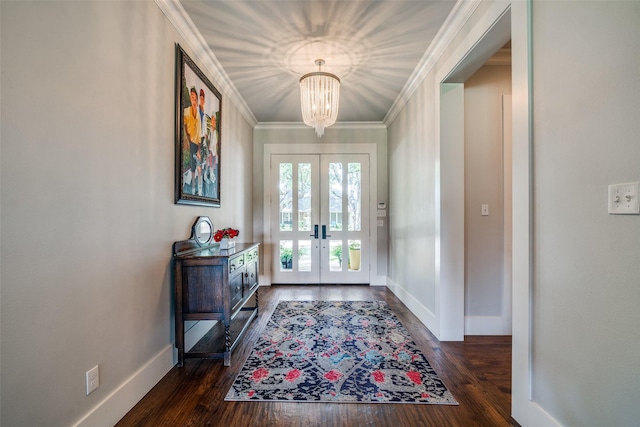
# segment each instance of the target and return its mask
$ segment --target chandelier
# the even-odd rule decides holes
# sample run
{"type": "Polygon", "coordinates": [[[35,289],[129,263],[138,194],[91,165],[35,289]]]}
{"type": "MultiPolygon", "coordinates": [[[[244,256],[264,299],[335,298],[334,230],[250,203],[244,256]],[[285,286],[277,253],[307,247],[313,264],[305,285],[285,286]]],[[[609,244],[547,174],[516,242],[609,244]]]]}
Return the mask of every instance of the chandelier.
{"type": "Polygon", "coordinates": [[[314,62],[319,66],[319,71],[306,74],[300,78],[301,100],[301,108],[304,123],[309,126],[314,127],[318,138],[323,136],[325,128],[334,124],[338,115],[339,99],[340,79],[333,74],[321,71],[321,67],[326,62],[322,59],[318,59],[314,62]]]}

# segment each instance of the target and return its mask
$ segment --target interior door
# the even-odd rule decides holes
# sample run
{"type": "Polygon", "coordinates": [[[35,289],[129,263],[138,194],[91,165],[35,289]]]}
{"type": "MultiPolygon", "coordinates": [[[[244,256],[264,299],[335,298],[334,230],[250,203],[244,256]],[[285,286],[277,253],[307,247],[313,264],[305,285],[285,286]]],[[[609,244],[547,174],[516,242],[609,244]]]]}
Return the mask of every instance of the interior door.
{"type": "Polygon", "coordinates": [[[370,266],[369,233],[369,156],[365,154],[341,154],[313,155],[273,155],[271,159],[271,240],[274,244],[272,263],[272,283],[307,284],[336,284],[369,283],[370,266]]]}

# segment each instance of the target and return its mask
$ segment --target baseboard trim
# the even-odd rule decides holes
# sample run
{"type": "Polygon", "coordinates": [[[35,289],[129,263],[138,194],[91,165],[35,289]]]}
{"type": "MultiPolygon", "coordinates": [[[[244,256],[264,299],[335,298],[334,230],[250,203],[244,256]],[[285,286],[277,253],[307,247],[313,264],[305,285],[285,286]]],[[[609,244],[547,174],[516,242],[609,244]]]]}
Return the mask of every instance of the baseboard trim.
{"type": "MultiPolygon", "coordinates": [[[[388,280],[386,276],[373,276],[373,277],[370,282],[370,286],[387,286],[387,280],[388,280]]],[[[259,276],[259,280],[260,286],[271,286],[271,284],[270,277],[266,276],[259,276]]]]}
{"type": "MultiPolygon", "coordinates": [[[[177,362],[177,351],[173,343],[167,346],[99,403],[74,425],[74,427],[86,427],[100,425],[114,425],[150,391],[173,367],[177,362]]],[[[185,333],[185,348],[190,349],[206,334],[217,321],[208,321],[202,320],[194,323],[185,333]]]]}
{"type": "Polygon", "coordinates": [[[560,427],[563,425],[547,412],[535,401],[522,399],[522,402],[518,402],[512,401],[512,418],[520,424],[524,426],[530,425],[533,426],[556,427],[560,427]]]}
{"type": "Polygon", "coordinates": [[[439,331],[437,319],[434,313],[431,311],[421,303],[410,293],[400,285],[387,278],[387,286],[407,307],[439,340],[439,331]]]}
{"type": "Polygon", "coordinates": [[[267,275],[259,275],[259,286],[271,286],[271,277],[267,275]]]}
{"type": "Polygon", "coordinates": [[[504,318],[501,316],[465,316],[465,324],[464,335],[511,335],[511,331],[506,331],[504,318]]]}
{"type": "Polygon", "coordinates": [[[387,286],[387,277],[385,276],[373,276],[370,282],[370,286],[387,286]]]}
{"type": "Polygon", "coordinates": [[[158,383],[175,364],[173,350],[174,346],[170,343],[148,362],[126,380],[78,421],[73,427],[87,427],[105,425],[114,425],[132,408],[158,383]]]}

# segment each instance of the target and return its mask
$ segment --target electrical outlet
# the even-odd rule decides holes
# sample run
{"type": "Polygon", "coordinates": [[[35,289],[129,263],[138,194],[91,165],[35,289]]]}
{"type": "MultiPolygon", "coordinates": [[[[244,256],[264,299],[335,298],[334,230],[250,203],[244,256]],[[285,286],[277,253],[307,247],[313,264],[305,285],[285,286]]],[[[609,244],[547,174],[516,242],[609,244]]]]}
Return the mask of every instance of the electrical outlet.
{"type": "Polygon", "coordinates": [[[86,372],[86,395],[88,395],[99,387],[99,365],[86,372]]]}

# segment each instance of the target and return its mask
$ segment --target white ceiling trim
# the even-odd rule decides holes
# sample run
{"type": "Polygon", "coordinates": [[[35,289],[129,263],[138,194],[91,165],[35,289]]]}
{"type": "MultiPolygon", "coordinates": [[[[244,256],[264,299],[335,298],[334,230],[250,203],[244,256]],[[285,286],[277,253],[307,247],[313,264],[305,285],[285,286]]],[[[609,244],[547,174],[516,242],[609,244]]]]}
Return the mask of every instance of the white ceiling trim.
{"type": "Polygon", "coordinates": [[[154,0],[163,13],[182,37],[192,50],[199,63],[214,76],[217,76],[216,83],[217,88],[223,93],[228,96],[230,100],[253,128],[258,123],[255,117],[229,77],[184,9],[178,0],[154,0]]]}
{"type": "Polygon", "coordinates": [[[383,121],[388,126],[397,116],[412,96],[434,66],[448,45],[459,32],[475,10],[483,0],[458,0],[450,13],[426,51],[424,55],[393,104],[383,121]]]}
{"type": "MultiPolygon", "coordinates": [[[[286,129],[290,130],[299,129],[311,129],[310,127],[301,122],[260,122],[253,128],[259,130],[281,130],[286,129]]],[[[385,129],[388,127],[382,122],[337,122],[329,128],[332,129],[385,129]]]]}

